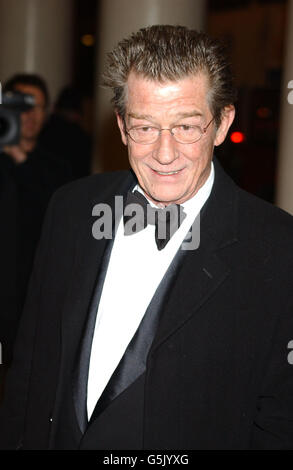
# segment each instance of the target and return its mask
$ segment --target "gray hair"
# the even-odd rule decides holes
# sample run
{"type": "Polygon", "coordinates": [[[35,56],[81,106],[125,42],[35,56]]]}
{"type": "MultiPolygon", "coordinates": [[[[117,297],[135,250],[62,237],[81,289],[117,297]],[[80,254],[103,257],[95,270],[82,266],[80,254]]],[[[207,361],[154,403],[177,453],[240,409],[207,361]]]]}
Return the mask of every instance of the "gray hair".
{"type": "Polygon", "coordinates": [[[160,82],[171,81],[176,81],[188,76],[203,72],[208,77],[210,88],[208,96],[209,105],[217,126],[221,123],[222,111],[225,107],[234,103],[236,99],[236,90],[234,86],[230,64],[228,60],[224,45],[218,40],[213,39],[205,33],[189,29],[183,26],[161,25],[155,25],[143,28],[129,37],[119,42],[112,52],[107,54],[107,67],[103,77],[103,84],[113,90],[114,95],[112,99],[115,109],[121,116],[125,117],[126,82],[131,71],[146,78],[160,82]]]}

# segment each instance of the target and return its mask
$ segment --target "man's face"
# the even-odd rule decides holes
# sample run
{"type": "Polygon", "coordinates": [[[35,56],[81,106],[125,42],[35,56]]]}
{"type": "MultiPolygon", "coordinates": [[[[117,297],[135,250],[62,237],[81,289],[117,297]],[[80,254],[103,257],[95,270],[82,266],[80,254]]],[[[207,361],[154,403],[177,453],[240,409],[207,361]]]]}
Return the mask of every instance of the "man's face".
{"type": "MultiPolygon", "coordinates": [[[[214,146],[222,143],[234,118],[234,106],[226,107],[220,127],[216,131],[214,120],[210,125],[199,141],[192,144],[184,144],[176,142],[174,138],[168,130],[163,130],[158,140],[152,144],[145,145],[134,142],[125,132],[123,120],[118,114],[117,118],[123,143],[128,146],[130,164],[136,175],[140,185],[148,197],[155,202],[166,204],[176,203],[180,204],[192,197],[204,183],[209,175],[214,146]]],[[[171,128],[176,125],[195,125],[204,128],[213,117],[210,110],[207,99],[208,89],[208,81],[203,73],[176,81],[162,83],[148,80],[141,76],[131,73],[127,82],[125,123],[127,129],[136,126],[153,126],[164,129],[171,128]]]]}
{"type": "Polygon", "coordinates": [[[35,140],[38,136],[43,126],[45,119],[46,115],[45,108],[45,97],[42,91],[38,88],[34,86],[23,84],[17,84],[14,89],[20,92],[33,95],[35,99],[35,106],[31,109],[25,112],[21,113],[21,138],[29,140],[35,140]]]}

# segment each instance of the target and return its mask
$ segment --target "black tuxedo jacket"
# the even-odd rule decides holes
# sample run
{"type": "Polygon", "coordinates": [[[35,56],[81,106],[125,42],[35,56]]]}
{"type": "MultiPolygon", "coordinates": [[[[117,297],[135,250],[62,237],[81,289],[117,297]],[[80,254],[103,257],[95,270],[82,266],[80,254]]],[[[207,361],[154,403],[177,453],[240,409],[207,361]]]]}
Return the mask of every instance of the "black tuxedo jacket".
{"type": "Polygon", "coordinates": [[[124,195],[135,181],[131,171],[91,176],[70,184],[57,191],[49,206],[16,345],[14,362],[9,375],[1,418],[1,448],[47,449],[59,447],[65,434],[69,440],[63,447],[87,449],[119,449],[134,448],[157,449],[293,449],[293,362],[289,344],[293,337],[293,312],[292,251],[293,229],[292,216],[244,192],[235,185],[216,162],[214,185],[201,217],[200,248],[185,253],[176,272],[176,277],[160,309],[159,325],[148,356],[145,373],[118,396],[87,427],[82,437],[73,405],[72,378],[78,362],[78,353],[97,283],[103,256],[108,242],[104,239],[98,240],[91,235],[94,218],[91,210],[100,201],[114,206],[114,195],[124,195]]]}

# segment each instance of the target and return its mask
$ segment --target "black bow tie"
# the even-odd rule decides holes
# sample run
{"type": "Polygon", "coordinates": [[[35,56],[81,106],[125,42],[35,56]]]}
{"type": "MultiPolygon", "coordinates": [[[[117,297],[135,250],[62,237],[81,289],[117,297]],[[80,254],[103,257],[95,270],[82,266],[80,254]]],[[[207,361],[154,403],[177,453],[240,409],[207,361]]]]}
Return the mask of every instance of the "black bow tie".
{"type": "Polygon", "coordinates": [[[124,208],[124,235],[130,235],[136,233],[144,229],[149,224],[155,225],[155,239],[158,250],[162,250],[179,227],[186,216],[186,215],[181,206],[177,204],[172,204],[161,209],[152,207],[144,196],[137,190],[133,192],[129,191],[128,192],[124,208]]]}

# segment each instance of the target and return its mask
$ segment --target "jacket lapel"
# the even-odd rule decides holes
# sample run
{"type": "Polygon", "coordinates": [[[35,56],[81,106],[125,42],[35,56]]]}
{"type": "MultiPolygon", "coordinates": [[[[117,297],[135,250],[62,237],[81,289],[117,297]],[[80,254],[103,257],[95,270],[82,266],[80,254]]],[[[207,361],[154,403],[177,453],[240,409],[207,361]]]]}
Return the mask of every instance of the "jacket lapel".
{"type": "Polygon", "coordinates": [[[224,172],[215,159],[215,180],[212,192],[201,212],[200,227],[200,246],[196,249],[185,252],[179,275],[166,304],[163,309],[158,330],[149,355],[149,360],[157,349],[169,336],[173,334],[187,322],[191,316],[197,314],[200,308],[215,292],[228,276],[231,268],[221,259],[221,250],[237,241],[238,188],[224,172]]]}
{"type": "Polygon", "coordinates": [[[230,272],[229,268],[223,263],[217,255],[211,252],[207,248],[201,247],[195,252],[186,252],[184,258],[179,275],[170,295],[168,301],[164,307],[158,331],[152,346],[152,352],[154,352],[158,346],[187,322],[190,317],[198,312],[199,308],[212,296],[215,291],[224,281],[230,272]]]}
{"type": "Polygon", "coordinates": [[[86,321],[84,323],[83,332],[76,355],[75,366],[76,366],[73,372],[72,383],[73,398],[75,407],[76,414],[80,429],[84,432],[88,423],[87,414],[87,388],[89,364],[93,335],[95,327],[96,316],[106,275],[108,263],[109,261],[113,245],[113,239],[107,241],[106,246],[102,255],[102,261],[98,269],[99,273],[96,282],[86,321]]]}
{"type": "MultiPolygon", "coordinates": [[[[86,332],[88,316],[98,304],[102,286],[114,236],[109,240],[105,239],[97,240],[92,236],[92,228],[94,221],[92,214],[93,207],[98,203],[108,204],[111,208],[113,216],[115,215],[115,195],[124,195],[134,182],[133,175],[129,173],[118,186],[109,186],[103,193],[101,198],[93,197],[88,199],[88,203],[84,209],[85,213],[82,221],[78,220],[79,233],[76,238],[74,269],[68,283],[69,288],[62,315],[61,338],[61,354],[58,385],[53,415],[58,415],[62,403],[63,393],[69,382],[73,384],[73,396],[82,398],[85,404],[84,394],[86,390],[83,385],[80,390],[75,388],[77,372],[74,368],[79,364],[82,347],[81,339],[86,332]]],[[[83,429],[85,424],[85,406],[77,406],[76,409],[79,426],[83,429]]],[[[52,425],[51,442],[54,435],[54,425],[52,425]]],[[[80,369],[77,373],[81,374],[80,369]]],[[[79,375],[78,378],[83,378],[79,375]]]]}

